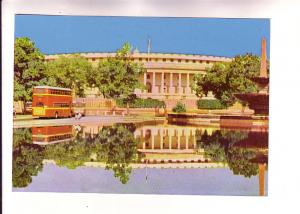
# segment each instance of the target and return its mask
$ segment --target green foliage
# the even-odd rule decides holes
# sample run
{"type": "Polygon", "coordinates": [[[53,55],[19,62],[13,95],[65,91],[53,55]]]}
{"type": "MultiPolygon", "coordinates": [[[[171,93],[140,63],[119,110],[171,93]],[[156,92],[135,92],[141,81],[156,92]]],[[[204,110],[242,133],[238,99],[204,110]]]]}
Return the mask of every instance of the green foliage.
{"type": "Polygon", "coordinates": [[[91,160],[91,156],[93,152],[95,152],[94,148],[93,147],[94,145],[88,142],[89,138],[85,139],[77,135],[77,137],[67,142],[63,142],[55,144],[49,145],[47,145],[46,150],[46,155],[47,159],[54,160],[57,166],[64,166],[68,168],[69,169],[75,169],[80,166],[83,166],[85,162],[87,162],[91,160]]]}
{"type": "Polygon", "coordinates": [[[174,108],[172,110],[173,112],[178,113],[182,113],[186,112],[186,108],[185,105],[179,102],[178,102],[174,108]]]}
{"type": "Polygon", "coordinates": [[[256,150],[252,148],[242,147],[236,147],[235,144],[239,142],[248,138],[248,133],[241,131],[229,131],[225,130],[223,131],[216,131],[211,134],[213,135],[208,135],[206,131],[202,133],[197,132],[197,144],[199,148],[203,148],[207,157],[211,158],[212,161],[221,162],[227,162],[229,167],[233,172],[235,174],[242,175],[246,177],[250,177],[258,174],[258,164],[251,161],[258,154],[256,150]]]}
{"type": "Polygon", "coordinates": [[[197,103],[198,109],[222,109],[227,108],[218,100],[198,100],[197,103]]]}
{"type": "MultiPolygon", "coordinates": [[[[132,108],[161,108],[165,107],[165,105],[164,101],[161,101],[156,99],[146,98],[148,99],[136,98],[134,101],[129,104],[129,107],[132,108]]],[[[117,106],[120,107],[126,107],[126,103],[128,103],[122,99],[117,99],[116,102],[117,106]]]]}
{"type": "Polygon", "coordinates": [[[38,172],[42,170],[43,166],[42,162],[44,158],[44,148],[38,145],[32,144],[31,138],[31,134],[29,129],[14,129],[13,148],[13,152],[12,175],[12,179],[13,187],[25,187],[29,185],[32,181],[32,176],[37,176],[38,172]]]}
{"type": "Polygon", "coordinates": [[[232,147],[229,151],[228,149],[227,157],[228,167],[232,170],[235,175],[242,175],[249,178],[258,174],[258,163],[254,163],[250,160],[256,157],[256,152],[252,150],[243,148],[236,147],[232,147]]]}
{"type": "Polygon", "coordinates": [[[16,101],[20,100],[25,102],[32,100],[32,87],[39,85],[43,85],[47,82],[44,63],[44,56],[35,46],[35,44],[28,38],[24,37],[22,38],[16,38],[14,46],[14,100],[16,101]]]}
{"type": "Polygon", "coordinates": [[[212,68],[208,69],[206,75],[195,75],[193,89],[195,90],[198,97],[202,97],[207,94],[210,90],[219,101],[225,106],[230,106],[234,104],[237,100],[234,95],[236,93],[241,93],[252,92],[256,91],[256,87],[251,78],[258,76],[260,68],[260,57],[249,54],[241,56],[236,56],[231,63],[215,63],[212,68]]]}
{"type": "Polygon", "coordinates": [[[120,97],[128,102],[131,102],[135,99],[133,95],[136,88],[143,88],[143,85],[140,83],[138,78],[145,72],[145,70],[142,65],[134,62],[130,60],[130,53],[131,47],[127,42],[117,53],[115,57],[108,58],[103,60],[99,62],[98,67],[93,74],[93,79],[88,80],[90,85],[95,85],[103,95],[106,98],[111,98],[115,99],[120,97]]]}
{"type": "Polygon", "coordinates": [[[137,146],[138,142],[134,137],[132,132],[124,125],[117,124],[111,127],[104,127],[100,132],[98,136],[95,141],[96,143],[100,143],[101,147],[101,154],[98,154],[103,158],[106,163],[106,169],[112,169],[114,172],[114,176],[119,178],[122,183],[124,184],[128,182],[130,173],[132,169],[129,164],[136,161],[138,157],[137,154],[137,146]]]}
{"type": "Polygon", "coordinates": [[[88,85],[88,78],[91,78],[90,74],[93,70],[91,63],[83,57],[78,55],[72,55],[67,57],[65,56],[61,56],[57,59],[46,63],[46,68],[48,80],[47,84],[51,86],[63,87],[67,88],[71,88],[76,95],[80,96],[84,96],[84,87],[88,85]]]}

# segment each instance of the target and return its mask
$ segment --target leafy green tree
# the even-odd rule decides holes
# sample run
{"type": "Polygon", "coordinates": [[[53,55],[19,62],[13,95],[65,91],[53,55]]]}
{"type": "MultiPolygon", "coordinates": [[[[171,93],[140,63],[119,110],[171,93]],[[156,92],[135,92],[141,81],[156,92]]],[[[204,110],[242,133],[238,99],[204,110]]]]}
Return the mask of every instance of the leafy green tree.
{"type": "Polygon", "coordinates": [[[238,175],[242,175],[246,177],[250,177],[258,174],[258,164],[252,161],[258,154],[255,148],[240,147],[236,147],[235,144],[249,137],[247,132],[239,131],[229,131],[225,130],[221,131],[220,130],[212,133],[212,135],[208,135],[206,131],[200,135],[198,131],[197,136],[197,143],[198,147],[203,148],[206,156],[217,162],[226,162],[234,174],[238,175]]]}
{"type": "Polygon", "coordinates": [[[249,178],[258,174],[258,168],[259,170],[258,164],[251,161],[252,159],[256,157],[257,153],[255,150],[251,149],[236,147],[233,146],[228,150],[227,155],[227,162],[229,167],[233,172],[234,174],[238,175],[242,175],[249,178]]]}
{"type": "Polygon", "coordinates": [[[115,177],[118,177],[123,184],[127,183],[132,169],[130,163],[134,162],[138,159],[137,152],[137,146],[138,142],[134,137],[132,131],[133,128],[132,125],[122,125],[118,124],[111,127],[104,127],[100,132],[97,139],[95,141],[101,145],[101,152],[99,155],[106,163],[106,169],[112,169],[115,177]]]}
{"type": "Polygon", "coordinates": [[[143,85],[139,82],[139,78],[145,71],[142,65],[131,61],[131,47],[129,43],[125,43],[122,48],[118,50],[115,57],[111,57],[100,61],[96,70],[92,71],[91,70],[93,78],[89,80],[89,85],[95,85],[99,90],[102,95],[106,98],[110,98],[114,99],[121,98],[129,104],[135,100],[134,91],[137,88],[143,88],[143,85]]]}
{"type": "MultiPolygon", "coordinates": [[[[207,71],[206,75],[196,75],[194,78],[194,83],[193,89],[195,90],[198,97],[201,97],[208,94],[209,90],[213,93],[216,99],[220,100],[222,104],[228,107],[235,103],[237,100],[234,95],[236,93],[240,93],[253,92],[257,90],[255,85],[251,78],[259,75],[260,65],[260,57],[249,54],[241,56],[236,56],[231,63],[216,63],[209,69],[207,71]]],[[[246,104],[242,103],[244,105],[246,104]]]]}
{"type": "Polygon", "coordinates": [[[44,85],[47,81],[45,70],[44,61],[44,56],[30,39],[26,37],[16,38],[14,46],[14,101],[23,101],[24,105],[24,111],[25,109],[25,102],[32,100],[32,87],[39,85],[44,85]]]}
{"type": "Polygon", "coordinates": [[[69,169],[75,169],[80,166],[83,166],[85,162],[86,162],[90,161],[92,153],[91,146],[91,145],[86,142],[85,139],[81,138],[75,138],[75,139],[68,142],[59,143],[51,145],[46,146],[46,148],[45,155],[47,159],[50,159],[55,161],[56,165],[63,167],[67,167],[69,169]]]}
{"type": "Polygon", "coordinates": [[[72,55],[67,57],[65,56],[61,56],[57,59],[46,63],[46,68],[48,80],[48,85],[53,86],[63,87],[72,89],[73,93],[79,96],[84,96],[84,89],[88,84],[87,79],[89,75],[93,69],[91,64],[88,60],[83,57],[79,55],[72,55]]]}
{"type": "Polygon", "coordinates": [[[29,129],[14,129],[13,144],[13,154],[12,175],[12,179],[13,187],[25,187],[32,182],[32,176],[36,176],[43,168],[43,164],[42,162],[44,158],[44,148],[38,145],[32,144],[31,133],[29,129]]]}

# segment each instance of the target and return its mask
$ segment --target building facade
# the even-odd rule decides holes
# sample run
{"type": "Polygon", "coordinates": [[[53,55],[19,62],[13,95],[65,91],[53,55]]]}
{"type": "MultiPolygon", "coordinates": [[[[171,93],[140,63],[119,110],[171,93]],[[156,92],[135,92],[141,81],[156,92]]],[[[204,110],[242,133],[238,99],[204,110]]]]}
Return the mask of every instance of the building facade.
{"type": "MultiPolygon", "coordinates": [[[[178,102],[184,103],[187,107],[194,108],[196,107],[196,102],[199,98],[195,94],[191,87],[195,74],[205,74],[207,68],[210,68],[215,62],[230,62],[233,58],[211,56],[199,55],[175,54],[149,53],[144,53],[134,52],[131,56],[131,60],[143,64],[146,71],[143,76],[140,77],[140,82],[144,84],[146,89],[144,90],[136,89],[135,92],[139,98],[150,98],[164,100],[168,108],[172,108],[178,102]]],[[[84,57],[95,66],[97,65],[100,60],[110,57],[114,57],[116,53],[80,53],[80,55],[84,57]]],[[[54,60],[60,56],[67,56],[71,54],[59,54],[57,55],[46,55],[46,61],[54,60]]],[[[87,91],[86,96],[89,97],[96,97],[98,93],[96,88],[87,91]]],[[[207,97],[211,99],[211,96],[207,97]]]]}

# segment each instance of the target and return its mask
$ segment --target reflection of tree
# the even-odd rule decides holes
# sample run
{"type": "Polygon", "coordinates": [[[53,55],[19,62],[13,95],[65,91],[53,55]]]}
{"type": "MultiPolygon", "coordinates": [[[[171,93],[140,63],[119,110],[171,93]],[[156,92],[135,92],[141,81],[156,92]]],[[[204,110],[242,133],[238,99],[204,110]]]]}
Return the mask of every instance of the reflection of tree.
{"type": "Polygon", "coordinates": [[[208,135],[206,130],[205,130],[199,141],[199,139],[197,142],[199,147],[203,148],[205,152],[205,155],[211,158],[213,160],[211,161],[220,162],[225,162],[226,160],[225,154],[225,150],[224,146],[220,143],[222,136],[221,132],[219,131],[214,132],[211,136],[208,135]]]}
{"type": "Polygon", "coordinates": [[[131,168],[129,164],[137,160],[137,141],[134,137],[132,132],[128,129],[126,125],[117,125],[110,127],[105,127],[100,131],[97,140],[96,138],[96,143],[99,143],[101,146],[101,151],[100,156],[106,163],[106,169],[113,169],[115,177],[119,177],[120,181],[124,184],[128,182],[130,173],[131,173],[131,168]]]}
{"type": "Polygon", "coordinates": [[[227,162],[230,169],[236,174],[244,175],[246,177],[250,177],[258,174],[258,164],[252,161],[259,154],[255,148],[250,148],[241,145],[237,146],[240,142],[249,140],[248,132],[242,131],[237,131],[219,130],[209,135],[205,131],[202,135],[198,133],[198,146],[205,150],[205,155],[209,156],[213,161],[220,162],[227,162]]]}
{"type": "Polygon", "coordinates": [[[13,144],[13,164],[12,175],[13,187],[25,187],[32,182],[32,176],[37,176],[38,172],[42,170],[43,166],[42,162],[44,158],[44,148],[38,145],[32,144],[30,129],[14,129],[13,144]]]}
{"type": "Polygon", "coordinates": [[[227,156],[227,160],[229,167],[233,172],[235,174],[243,175],[246,177],[250,177],[258,174],[258,164],[251,161],[255,156],[256,158],[256,152],[250,149],[238,147],[231,147],[228,151],[227,156]]]}
{"type": "Polygon", "coordinates": [[[87,142],[84,139],[76,137],[74,140],[70,140],[69,142],[65,142],[46,146],[46,158],[49,159],[54,160],[57,165],[60,166],[65,166],[70,169],[74,169],[78,167],[83,165],[85,162],[90,161],[91,153],[91,148],[87,142]]]}

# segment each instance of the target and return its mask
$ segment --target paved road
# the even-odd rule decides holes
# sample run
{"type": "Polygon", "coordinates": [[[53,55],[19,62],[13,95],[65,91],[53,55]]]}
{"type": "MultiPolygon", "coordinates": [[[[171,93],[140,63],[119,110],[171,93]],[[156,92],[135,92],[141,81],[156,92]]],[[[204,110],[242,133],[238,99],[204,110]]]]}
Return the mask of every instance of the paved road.
{"type": "Polygon", "coordinates": [[[14,128],[28,127],[41,126],[45,126],[66,125],[70,125],[89,124],[98,123],[105,124],[110,125],[108,124],[121,123],[139,123],[147,121],[161,121],[165,120],[165,119],[161,117],[141,116],[86,116],[88,117],[83,117],[80,119],[71,118],[51,119],[36,119],[28,120],[14,121],[14,128]]]}

